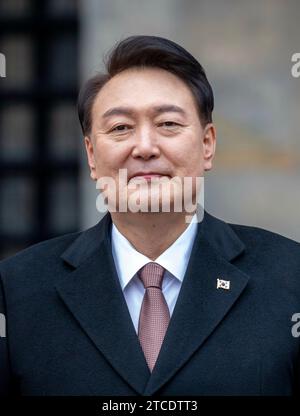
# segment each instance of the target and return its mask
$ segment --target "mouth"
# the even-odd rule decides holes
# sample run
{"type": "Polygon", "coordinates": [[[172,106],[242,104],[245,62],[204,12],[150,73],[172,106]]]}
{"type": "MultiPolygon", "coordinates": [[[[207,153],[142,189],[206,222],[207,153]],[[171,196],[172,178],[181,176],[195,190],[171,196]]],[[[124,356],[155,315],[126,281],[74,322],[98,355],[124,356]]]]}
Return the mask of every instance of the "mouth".
{"type": "Polygon", "coordinates": [[[145,180],[150,181],[153,179],[163,177],[169,177],[170,179],[170,175],[164,173],[152,172],[139,172],[137,173],[136,173],[129,178],[129,181],[134,180],[132,179],[137,180],[141,179],[145,180]]]}

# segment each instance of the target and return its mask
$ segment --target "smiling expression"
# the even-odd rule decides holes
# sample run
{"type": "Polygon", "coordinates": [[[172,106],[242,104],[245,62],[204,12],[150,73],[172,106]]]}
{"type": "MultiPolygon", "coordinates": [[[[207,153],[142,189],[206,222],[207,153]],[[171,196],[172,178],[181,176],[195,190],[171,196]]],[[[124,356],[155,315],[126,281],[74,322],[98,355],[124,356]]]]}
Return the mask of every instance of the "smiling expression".
{"type": "Polygon", "coordinates": [[[142,177],[150,179],[154,175],[164,176],[168,178],[177,177],[204,177],[204,171],[211,169],[215,148],[215,130],[212,123],[202,126],[199,116],[196,101],[189,87],[177,76],[165,70],[158,68],[130,68],[116,75],[105,84],[96,96],[92,109],[92,123],[90,136],[85,138],[85,142],[92,179],[96,180],[104,176],[113,178],[118,185],[119,177],[119,169],[127,169],[128,181],[126,185],[128,193],[132,192],[132,183],[138,181],[142,177]]]}

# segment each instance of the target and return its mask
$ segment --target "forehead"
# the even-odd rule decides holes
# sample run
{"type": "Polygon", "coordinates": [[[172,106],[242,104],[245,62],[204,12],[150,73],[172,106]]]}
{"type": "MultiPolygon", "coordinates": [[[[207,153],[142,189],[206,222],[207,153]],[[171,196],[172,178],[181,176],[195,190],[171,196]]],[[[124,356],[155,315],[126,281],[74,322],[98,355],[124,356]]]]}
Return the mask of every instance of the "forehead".
{"type": "Polygon", "coordinates": [[[108,81],[102,88],[97,95],[94,103],[93,110],[99,112],[104,113],[111,108],[117,106],[134,108],[138,111],[142,111],[157,106],[167,103],[171,103],[181,107],[188,111],[197,111],[195,99],[188,85],[180,78],[171,72],[158,68],[131,68],[118,74],[108,81]]]}

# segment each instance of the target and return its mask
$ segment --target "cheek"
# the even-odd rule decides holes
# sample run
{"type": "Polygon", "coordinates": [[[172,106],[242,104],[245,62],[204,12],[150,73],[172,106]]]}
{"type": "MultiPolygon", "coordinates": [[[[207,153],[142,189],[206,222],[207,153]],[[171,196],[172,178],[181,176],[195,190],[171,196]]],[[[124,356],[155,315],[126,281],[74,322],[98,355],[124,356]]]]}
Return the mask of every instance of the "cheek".
{"type": "Polygon", "coordinates": [[[203,149],[201,143],[201,139],[199,138],[196,139],[187,137],[183,138],[179,141],[173,146],[166,149],[166,153],[171,161],[177,172],[182,176],[188,176],[199,175],[202,170],[203,158],[203,149]]]}
{"type": "Polygon", "coordinates": [[[120,147],[120,144],[114,143],[99,142],[96,147],[96,151],[95,156],[97,172],[102,175],[108,172],[112,173],[113,172],[118,172],[119,167],[123,165],[123,162],[126,157],[127,153],[125,148],[120,147]]]}

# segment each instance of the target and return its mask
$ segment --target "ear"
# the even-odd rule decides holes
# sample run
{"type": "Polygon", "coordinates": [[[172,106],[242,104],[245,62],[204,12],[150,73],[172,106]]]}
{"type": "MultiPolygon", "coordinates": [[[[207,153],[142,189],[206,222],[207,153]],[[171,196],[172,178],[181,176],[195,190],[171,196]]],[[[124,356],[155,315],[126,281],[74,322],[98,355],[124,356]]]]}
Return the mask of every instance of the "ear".
{"type": "Polygon", "coordinates": [[[90,168],[90,178],[96,181],[97,180],[96,171],[96,165],[95,161],[93,144],[91,139],[89,136],[85,136],[84,138],[86,151],[87,152],[88,164],[90,168]]]}
{"type": "Polygon", "coordinates": [[[205,171],[209,171],[212,167],[212,161],[214,157],[216,148],[216,129],[213,123],[209,123],[205,126],[204,130],[203,143],[203,149],[204,169],[205,171]]]}

